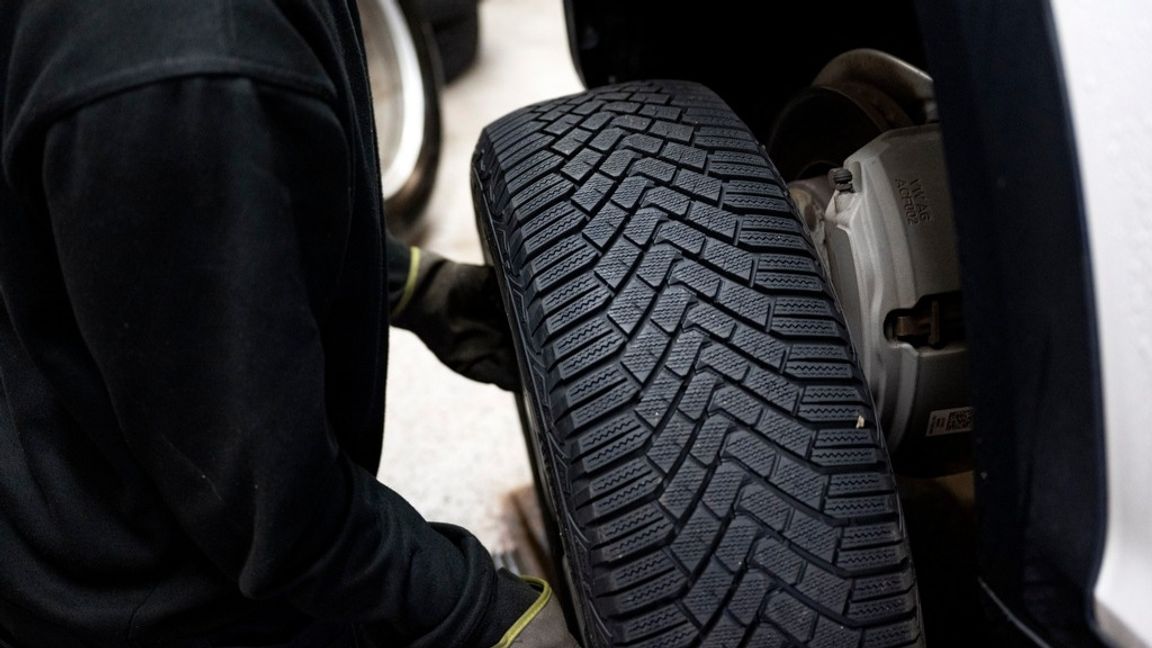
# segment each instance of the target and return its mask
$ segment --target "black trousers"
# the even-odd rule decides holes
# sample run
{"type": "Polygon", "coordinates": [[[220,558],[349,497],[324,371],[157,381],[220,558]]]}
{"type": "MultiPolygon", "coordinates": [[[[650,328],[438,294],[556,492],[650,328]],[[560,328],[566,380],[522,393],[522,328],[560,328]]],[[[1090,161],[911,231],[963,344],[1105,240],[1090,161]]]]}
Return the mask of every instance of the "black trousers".
{"type": "Polygon", "coordinates": [[[104,641],[82,638],[53,624],[33,618],[0,600],[0,648],[253,648],[392,648],[401,642],[388,639],[380,630],[356,624],[308,620],[293,612],[270,612],[217,629],[201,637],[171,642],[149,643],[104,641]]]}

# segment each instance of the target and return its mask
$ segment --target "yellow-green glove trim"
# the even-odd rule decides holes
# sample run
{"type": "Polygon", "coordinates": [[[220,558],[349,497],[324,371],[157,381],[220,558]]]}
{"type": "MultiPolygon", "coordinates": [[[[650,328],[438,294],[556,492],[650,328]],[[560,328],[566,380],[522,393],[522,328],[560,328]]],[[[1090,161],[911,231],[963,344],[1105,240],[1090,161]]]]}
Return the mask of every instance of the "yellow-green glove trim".
{"type": "Polygon", "coordinates": [[[527,576],[521,576],[521,580],[541,588],[541,594],[537,599],[527,610],[504,634],[499,642],[491,648],[509,648],[522,631],[527,627],[546,606],[552,597],[552,589],[546,581],[535,577],[527,576]]]}
{"type": "Polygon", "coordinates": [[[412,297],[416,286],[420,256],[420,248],[411,245],[410,250],[410,258],[409,269],[405,285],[400,298],[396,305],[391,312],[391,317],[396,317],[406,308],[412,297]]]}

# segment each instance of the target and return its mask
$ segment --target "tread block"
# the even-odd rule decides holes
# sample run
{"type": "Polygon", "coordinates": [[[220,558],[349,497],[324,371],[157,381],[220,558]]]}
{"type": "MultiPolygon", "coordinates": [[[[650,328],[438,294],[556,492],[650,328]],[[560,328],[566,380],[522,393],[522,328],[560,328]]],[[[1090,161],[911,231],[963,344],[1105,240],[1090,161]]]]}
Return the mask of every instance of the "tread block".
{"type": "Polygon", "coordinates": [[[677,411],[662,428],[656,432],[651,445],[645,455],[666,474],[671,474],[676,464],[684,454],[685,450],[690,442],[695,425],[693,422],[677,411]]]}
{"type": "Polygon", "coordinates": [[[706,243],[702,258],[709,265],[723,272],[732,279],[737,279],[742,283],[748,282],[751,277],[757,261],[756,256],[715,239],[710,239],[706,243]]]}
{"type": "Polygon", "coordinates": [[[565,410],[584,402],[603,392],[617,385],[625,382],[627,378],[617,365],[609,365],[583,377],[574,383],[571,389],[554,391],[552,406],[554,410],[565,410]]]}
{"type": "Polygon", "coordinates": [[[561,169],[562,174],[574,182],[582,182],[597,168],[603,156],[586,149],[581,151],[573,158],[565,163],[561,169]]]}
{"type": "Polygon", "coordinates": [[[639,279],[635,277],[629,281],[618,295],[606,312],[608,317],[626,334],[631,335],[645,315],[656,296],[656,292],[639,279]]]}
{"type": "Polygon", "coordinates": [[[672,522],[666,519],[660,519],[629,535],[597,549],[592,554],[592,562],[599,565],[621,561],[642,552],[663,546],[668,540],[674,531],[672,522]]]}
{"type": "Polygon", "coordinates": [[[578,474],[587,474],[595,472],[602,468],[615,462],[622,456],[627,456],[645,445],[648,439],[647,431],[636,427],[626,434],[586,455],[576,466],[578,474]]]}
{"type": "Polygon", "coordinates": [[[795,585],[798,581],[805,565],[805,560],[790,549],[786,543],[773,537],[765,537],[758,542],[753,550],[753,563],[772,577],[775,581],[789,585],[795,585]]]}
{"type": "Polygon", "coordinates": [[[834,574],[810,563],[805,569],[802,577],[796,588],[799,592],[816,601],[823,607],[840,615],[844,611],[852,584],[851,580],[834,574]]]}
{"type": "Polygon", "coordinates": [[[639,246],[644,246],[652,237],[655,230],[665,218],[664,213],[657,209],[645,208],[636,212],[628,222],[624,230],[624,236],[629,240],[639,246]]]}
{"type": "Polygon", "coordinates": [[[819,509],[827,481],[826,476],[811,469],[801,462],[784,455],[777,460],[773,474],[769,477],[769,481],[785,493],[815,509],[819,509]]]}
{"type": "Polygon", "coordinates": [[[910,591],[914,584],[914,580],[911,570],[903,570],[895,573],[859,578],[856,582],[852,597],[852,601],[862,601],[910,591]]]}
{"type": "Polygon", "coordinates": [[[745,194],[765,196],[770,196],[782,198],[786,196],[786,193],[779,185],[770,183],[749,181],[731,181],[726,184],[727,192],[731,194],[745,194]]]}
{"type": "Polygon", "coordinates": [[[886,522],[878,524],[850,527],[845,530],[841,545],[843,549],[857,548],[899,542],[901,535],[901,530],[897,524],[892,522],[886,522]]]}
{"type": "Polygon", "coordinates": [[[550,313],[595,289],[597,285],[595,278],[583,274],[562,285],[541,299],[530,307],[530,316],[541,317],[545,314],[550,313]]]}
{"type": "Polygon", "coordinates": [[[781,533],[786,528],[793,509],[788,502],[767,488],[754,483],[744,488],[738,501],[739,508],[756,518],[766,527],[781,533]]]}
{"type": "Polygon", "coordinates": [[[674,560],[664,551],[658,551],[635,560],[626,565],[603,573],[592,581],[592,591],[600,595],[616,592],[669,571],[676,569],[674,560]]]}
{"type": "Polygon", "coordinates": [[[595,318],[581,324],[570,331],[554,339],[545,352],[546,362],[551,365],[558,360],[564,358],[582,348],[594,340],[617,331],[608,322],[601,318],[595,318]]]}
{"type": "Polygon", "coordinates": [[[646,191],[652,184],[651,180],[638,176],[629,176],[623,180],[612,195],[612,202],[617,205],[626,209],[631,209],[646,195],[646,191]]]}
{"type": "Polygon", "coordinates": [[[833,497],[866,494],[881,492],[892,492],[895,487],[890,477],[870,471],[869,473],[850,473],[833,475],[829,481],[828,496],[833,497]]]}
{"type": "Polygon", "coordinates": [[[802,642],[806,642],[812,637],[818,616],[817,612],[786,591],[776,591],[769,595],[763,617],[774,625],[780,628],[790,636],[802,642]]]}
{"type": "Polygon", "coordinates": [[[681,573],[674,571],[665,573],[650,581],[644,583],[624,592],[607,597],[603,603],[604,607],[611,614],[626,614],[655,602],[670,598],[678,593],[685,585],[687,581],[681,573]]]}
{"type": "Polygon", "coordinates": [[[699,498],[701,489],[707,476],[705,469],[697,462],[689,460],[681,463],[678,470],[674,473],[660,497],[660,503],[669,514],[678,519],[683,518],[692,508],[699,498]]]}
{"type": "Polygon", "coordinates": [[[703,507],[698,507],[688,522],[672,542],[671,551],[684,569],[690,572],[695,572],[712,551],[712,546],[721,528],[721,522],[703,507]]]}
{"type": "Polygon", "coordinates": [[[915,598],[910,592],[887,598],[861,602],[854,602],[850,604],[846,614],[849,618],[860,621],[879,621],[901,616],[915,609],[916,603],[915,598]]]}
{"type": "Polygon", "coordinates": [[[848,362],[852,360],[852,353],[846,345],[838,344],[820,344],[816,345],[804,344],[798,344],[791,347],[789,353],[789,359],[796,361],[839,361],[848,362]]]}
{"type": "Polygon", "coordinates": [[[640,251],[636,245],[625,239],[620,238],[616,240],[596,265],[595,274],[611,288],[619,288],[620,284],[630,277],[636,262],[640,256],[640,251]]]}
{"type": "Polygon", "coordinates": [[[659,364],[670,343],[670,339],[668,335],[652,324],[645,324],[628,346],[622,357],[622,365],[640,382],[644,382],[648,379],[659,364]]]}
{"type": "Polygon", "coordinates": [[[659,153],[660,157],[672,163],[682,167],[699,170],[703,169],[708,158],[708,153],[702,150],[686,146],[673,142],[669,142],[663,146],[659,153]]]}
{"type": "Polygon", "coordinates": [[[921,643],[916,589],[890,467],[842,315],[784,185],[753,136],[722,100],[700,85],[653,80],[612,86],[526,108],[486,128],[476,155],[477,201],[516,336],[542,472],[584,609],[587,645],[599,646],[906,646],[921,643]]]}
{"type": "MultiPolygon", "coordinates": [[[[728,525],[720,542],[716,549],[716,559],[720,561],[728,571],[734,574],[739,573],[747,561],[752,544],[761,531],[760,526],[754,521],[745,517],[737,517],[728,525]]],[[[715,512],[716,507],[709,503],[715,512]]]]}
{"type": "Polygon", "coordinates": [[[777,454],[773,448],[753,434],[740,430],[728,437],[724,449],[724,454],[737,460],[757,477],[766,478],[772,471],[777,454]]]}
{"type": "Polygon", "coordinates": [[[781,447],[790,451],[799,456],[805,456],[815,434],[812,429],[793,419],[771,410],[767,410],[762,416],[756,428],[764,437],[781,447]]]}
{"type": "Polygon", "coordinates": [[[655,503],[648,503],[636,509],[617,517],[612,521],[596,528],[589,533],[589,539],[595,547],[628,535],[665,517],[661,509],[655,503]]]}
{"type": "Polygon", "coordinates": [[[637,431],[643,432],[641,424],[632,413],[626,412],[602,424],[590,427],[570,442],[572,448],[571,457],[579,458],[591,451],[637,431]]]}
{"type": "Polygon", "coordinates": [[[613,331],[590,343],[568,358],[557,363],[554,369],[555,375],[550,379],[562,381],[569,379],[584,370],[612,357],[624,345],[625,337],[613,331]]]}
{"type": "Polygon", "coordinates": [[[910,619],[892,625],[866,630],[864,634],[863,648],[890,648],[896,646],[904,646],[916,641],[920,635],[920,631],[915,619],[910,619]]]}
{"type": "Polygon", "coordinates": [[[614,205],[610,204],[603,209],[599,211],[583,230],[582,235],[602,250],[619,230],[628,216],[626,212],[614,205]]]}
{"type": "Polygon", "coordinates": [[[687,624],[688,620],[681,608],[675,605],[666,605],[658,609],[630,619],[617,627],[616,640],[622,644],[647,637],[672,627],[687,624]]]}
{"type": "Polygon", "coordinates": [[[609,196],[616,186],[616,180],[599,173],[593,173],[573,194],[571,200],[586,212],[594,212],[609,196]]]}
{"type": "Polygon", "coordinates": [[[841,552],[837,559],[837,565],[847,570],[869,570],[877,567],[902,562],[907,556],[907,551],[901,544],[888,546],[846,551],[841,552]]]}
{"type": "Polygon", "coordinates": [[[681,190],[710,202],[718,202],[723,185],[720,180],[686,169],[681,169],[676,176],[676,184],[681,190]]]}
{"type": "Polygon", "coordinates": [[[758,616],[766,594],[771,586],[770,581],[760,570],[749,570],[743,572],[738,584],[729,604],[728,611],[743,625],[748,626],[754,623],[758,616]]]}
{"type": "Polygon", "coordinates": [[[695,578],[683,600],[684,606],[690,613],[699,625],[708,625],[720,611],[728,590],[731,586],[734,579],[734,575],[713,558],[706,566],[702,573],[695,578]]]}
{"type": "MultiPolygon", "coordinates": [[[[729,432],[732,426],[732,421],[724,416],[710,416],[698,430],[691,451],[692,457],[703,465],[708,466],[714,463],[720,448],[729,432]]],[[[715,490],[718,486],[715,475],[710,480],[710,488],[709,493],[716,494],[715,490]]],[[[723,490],[722,486],[719,490],[723,490]]]]}
{"type": "Polygon", "coordinates": [[[519,220],[529,220],[543,209],[551,205],[571,191],[575,185],[570,181],[558,175],[554,176],[547,176],[529,186],[526,190],[517,193],[511,198],[508,205],[519,213],[519,220]]]}
{"type": "Polygon", "coordinates": [[[748,640],[747,645],[768,648],[790,648],[796,645],[796,642],[787,637],[780,631],[768,623],[764,623],[757,626],[748,640]]]}
{"type": "Polygon", "coordinates": [[[832,648],[840,646],[856,646],[860,644],[861,631],[845,627],[839,623],[822,616],[818,621],[813,637],[809,644],[815,648],[832,648]]]}
{"type": "Polygon", "coordinates": [[[682,624],[657,635],[629,645],[632,648],[687,648],[695,644],[699,635],[695,627],[690,624],[682,624]]]}

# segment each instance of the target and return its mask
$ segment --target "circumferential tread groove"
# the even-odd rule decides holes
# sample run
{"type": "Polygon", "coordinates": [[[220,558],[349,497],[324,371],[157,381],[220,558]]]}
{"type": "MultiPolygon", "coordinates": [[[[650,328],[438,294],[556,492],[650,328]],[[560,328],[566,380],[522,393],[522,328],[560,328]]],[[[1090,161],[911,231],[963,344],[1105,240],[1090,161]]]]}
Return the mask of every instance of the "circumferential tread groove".
{"type": "Polygon", "coordinates": [[[476,204],[516,337],[543,475],[539,475],[553,499],[588,646],[654,647],[795,645],[893,648],[923,644],[915,580],[886,448],[837,303],[783,182],[751,133],[719,97],[699,84],[652,80],[611,86],[525,108],[487,127],[473,159],[476,204]]]}

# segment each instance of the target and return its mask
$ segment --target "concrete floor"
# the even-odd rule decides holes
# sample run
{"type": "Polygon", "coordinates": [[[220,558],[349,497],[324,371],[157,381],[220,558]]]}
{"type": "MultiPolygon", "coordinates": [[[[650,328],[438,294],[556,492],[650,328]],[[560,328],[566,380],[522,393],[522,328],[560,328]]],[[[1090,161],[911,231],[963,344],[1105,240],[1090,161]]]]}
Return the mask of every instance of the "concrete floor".
{"type": "MultiPolygon", "coordinates": [[[[508,519],[508,494],[531,486],[531,476],[513,396],[494,387],[471,382],[444,368],[413,334],[393,329],[384,444],[379,479],[404,496],[427,518],[470,528],[491,551],[508,551],[519,528],[508,519]]],[[[481,254],[473,212],[469,180],[471,154],[482,128],[493,120],[531,103],[582,90],[570,57],[561,0],[483,0],[481,6],[481,48],[474,67],[445,89],[442,97],[443,147],[437,182],[426,216],[430,224],[422,246],[459,261],[480,262],[481,254]]]]}

